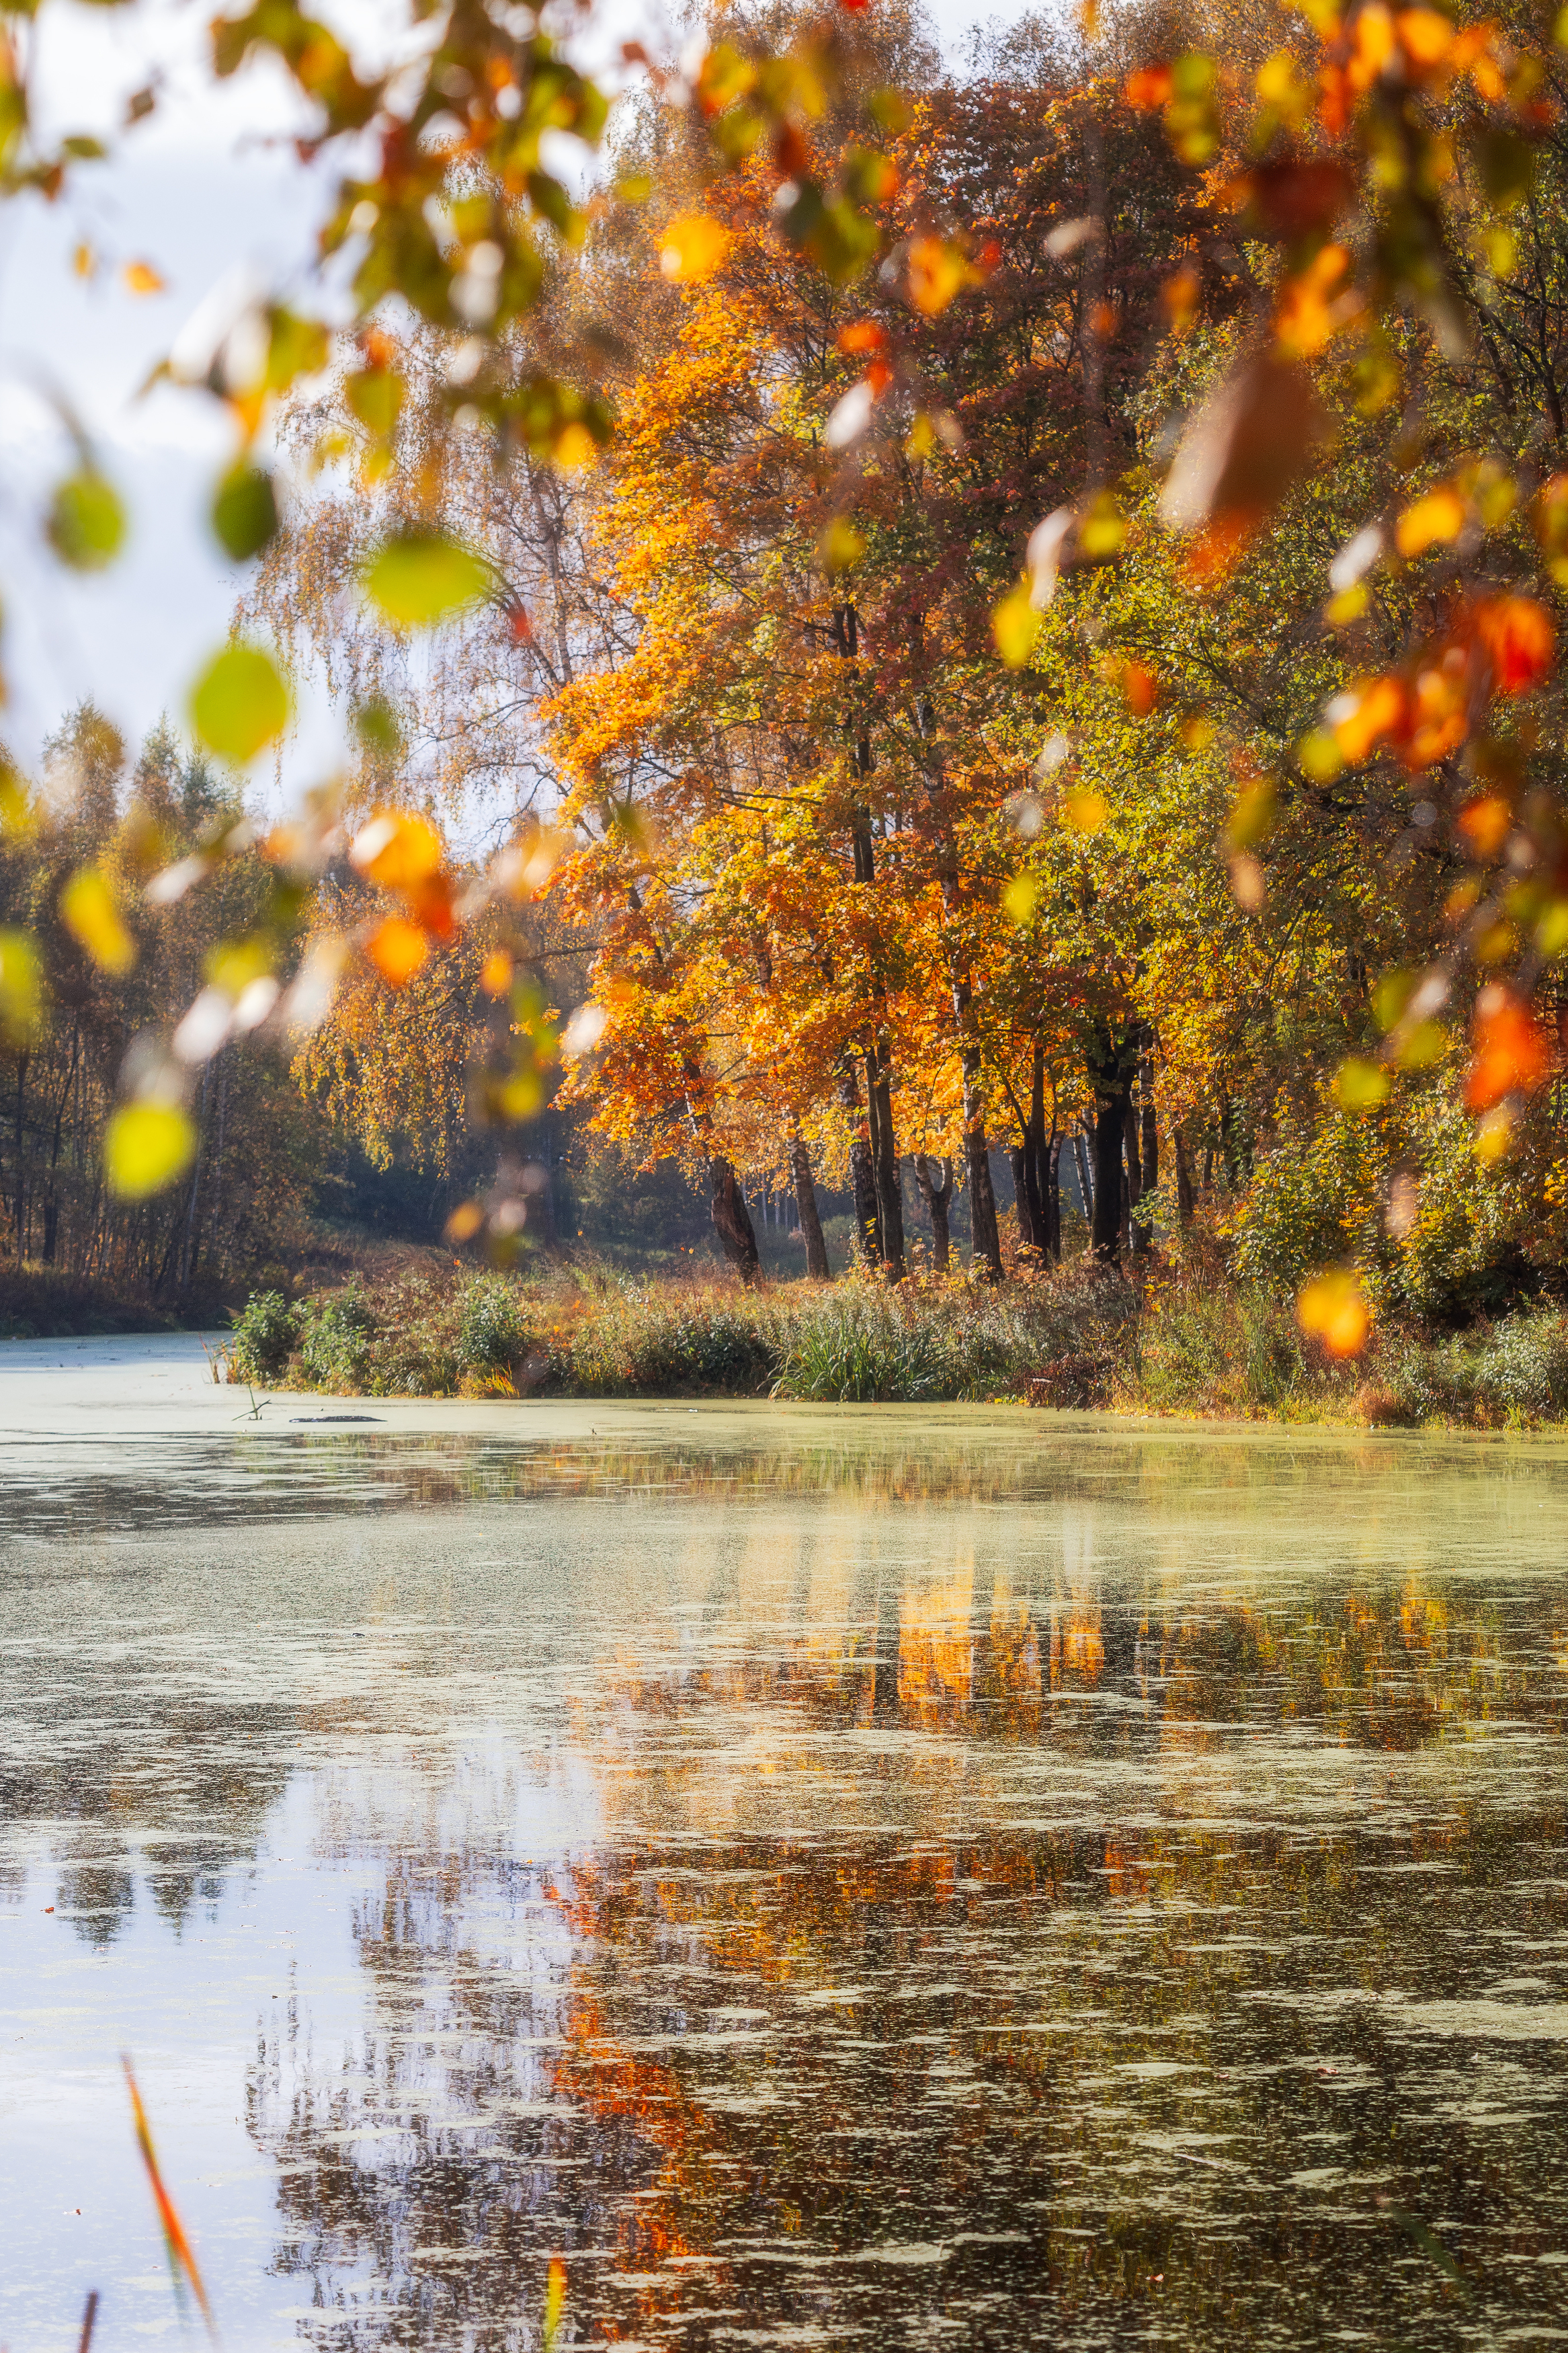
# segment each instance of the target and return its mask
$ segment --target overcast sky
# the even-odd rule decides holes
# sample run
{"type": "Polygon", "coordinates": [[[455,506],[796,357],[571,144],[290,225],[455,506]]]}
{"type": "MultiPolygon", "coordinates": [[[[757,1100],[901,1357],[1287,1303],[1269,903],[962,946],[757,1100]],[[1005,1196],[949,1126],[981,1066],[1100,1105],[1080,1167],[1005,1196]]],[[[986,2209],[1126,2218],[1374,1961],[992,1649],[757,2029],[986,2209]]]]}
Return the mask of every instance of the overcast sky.
{"type": "MultiPolygon", "coordinates": [[[[164,710],[178,718],[200,659],[223,639],[240,575],[217,556],[204,515],[215,472],[230,448],[228,427],[205,397],[164,387],[142,397],[139,389],[198,302],[232,271],[248,268],[264,287],[303,288],[326,177],[305,174],[282,142],[296,121],[282,77],[265,68],[216,86],[200,65],[209,9],[201,0],[147,0],[116,10],[51,0],[39,17],[41,128],[111,136],[120,153],[110,165],[84,167],[53,206],[29,195],[0,206],[0,581],[4,581],[4,664],[11,696],[5,736],[25,763],[76,702],[93,696],[135,744],[164,710]],[[58,418],[62,403],[80,420],[132,516],[129,550],[109,572],[88,580],[65,575],[39,554],[40,519],[71,451],[58,418]],[[127,99],[156,75],[162,86],[158,114],[127,137],[120,132],[127,99]],[[123,266],[147,260],[165,280],[165,292],[138,297],[125,287],[123,266]],[[76,275],[71,256],[85,244],[99,259],[90,278],[76,275]]],[[[285,792],[331,771],[340,742],[337,714],[309,697],[282,765],[285,792]]],[[[651,49],[668,14],[659,0],[612,0],[595,10],[587,41],[607,60],[625,38],[641,37],[651,49]]],[[[976,24],[1021,16],[1027,0],[942,0],[929,12],[952,56],[976,24]]],[[[373,42],[383,13],[373,0],[355,0],[351,19],[342,2],[321,13],[373,42]]]]}

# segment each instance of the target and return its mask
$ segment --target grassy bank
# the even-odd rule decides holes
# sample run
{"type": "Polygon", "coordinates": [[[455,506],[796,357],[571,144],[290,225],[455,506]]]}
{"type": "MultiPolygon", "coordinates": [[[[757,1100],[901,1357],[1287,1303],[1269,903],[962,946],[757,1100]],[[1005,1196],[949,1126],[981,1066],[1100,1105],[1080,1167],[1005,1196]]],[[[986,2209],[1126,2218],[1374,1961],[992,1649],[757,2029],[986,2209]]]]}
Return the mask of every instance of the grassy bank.
{"type": "Polygon", "coordinates": [[[1217,1281],[1212,1270],[1164,1272],[1141,1288],[1079,1263],[994,1290],[964,1282],[910,1282],[892,1293],[863,1281],[768,1286],[748,1294],[725,1280],[695,1276],[650,1282],[590,1267],[523,1281],[497,1273],[416,1271],[374,1284],[357,1280],[294,1302],[273,1291],[252,1297],[228,1345],[231,1377],[256,1385],[372,1396],[773,1396],[816,1402],[929,1402],[1029,1397],[1039,1405],[1289,1420],[1499,1427],[1549,1422],[1568,1414],[1568,1316],[1539,1306],[1457,1333],[1385,1326],[1354,1366],[1333,1365],[1299,1331],[1290,1300],[1217,1281]]]}
{"type": "Polygon", "coordinates": [[[151,1297],[125,1286],[47,1267],[10,1265],[0,1269],[0,1339],[77,1337],[171,1331],[186,1323],[210,1319],[222,1312],[216,1301],[204,1294],[179,1314],[155,1303],[151,1297]]]}

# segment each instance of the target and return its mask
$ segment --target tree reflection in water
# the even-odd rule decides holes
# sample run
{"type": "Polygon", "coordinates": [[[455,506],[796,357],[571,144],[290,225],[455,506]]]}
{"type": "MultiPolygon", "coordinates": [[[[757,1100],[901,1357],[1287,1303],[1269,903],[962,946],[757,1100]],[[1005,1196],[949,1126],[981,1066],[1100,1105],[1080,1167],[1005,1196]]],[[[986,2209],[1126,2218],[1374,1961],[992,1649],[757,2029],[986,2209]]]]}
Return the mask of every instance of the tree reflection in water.
{"type": "Polygon", "coordinates": [[[343,2053],[314,2049],[304,2005],[263,2037],[250,2086],[252,2131],[279,2166],[281,2266],[309,2281],[316,2342],[533,2346],[549,2253],[565,2254],[575,2337],[654,2344],[1100,2345],[1161,2333],[1186,2343],[1301,2345],[1345,2327],[1438,2346],[1560,2320],[1563,2200],[1558,2067],[1568,1995],[1539,1960],[1568,1944],[1562,1766],[1565,1703],[1560,1585],[1489,1598],[1415,1571],[1398,1587],[1325,1582],[1274,1598],[1231,1579],[1106,1573],[1090,1503],[1062,1511],[1058,1567],[1015,1571],[987,1545],[907,1546],[948,1566],[908,1574],[829,1525],[802,1537],[793,1567],[761,1537],[661,1622],[612,1628],[595,1672],[571,1686],[568,1747],[597,1788],[598,1831],[547,1866],[516,1857],[517,1792],[461,1779],[384,1840],[384,1897],[357,1923],[367,1998],[363,2042],[343,2053]],[[1501,1987],[1558,1995],[1523,2031],[1501,1987]],[[456,1801],[470,1825],[460,1836],[420,1829],[456,1801]],[[1423,2231],[1462,2266],[1462,2288],[1424,2250],[1423,2231]]]}

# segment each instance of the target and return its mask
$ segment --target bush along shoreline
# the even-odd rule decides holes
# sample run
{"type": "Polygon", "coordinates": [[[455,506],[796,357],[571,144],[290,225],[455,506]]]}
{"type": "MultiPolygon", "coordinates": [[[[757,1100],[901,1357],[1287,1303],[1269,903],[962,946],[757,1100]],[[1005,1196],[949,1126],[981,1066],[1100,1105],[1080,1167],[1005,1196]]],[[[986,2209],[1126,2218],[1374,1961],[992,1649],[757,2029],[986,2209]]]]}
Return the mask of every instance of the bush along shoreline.
{"type": "Polygon", "coordinates": [[[1021,1399],[1047,1408],[1378,1426],[1533,1427],[1568,1418],[1568,1314],[1536,1303],[1454,1331],[1396,1322],[1380,1325],[1361,1359],[1337,1365],[1299,1329],[1290,1296],[1191,1270],[1163,1272],[1139,1285],[1081,1262],[999,1288],[961,1280],[912,1279],[892,1290],[862,1277],[747,1292],[717,1278],[642,1281],[593,1267],[527,1281],[500,1272],[422,1273],[371,1285],[360,1279],[293,1301],[276,1290],[254,1293],[237,1317],[226,1350],[228,1379],[252,1386],[365,1397],[773,1398],[815,1403],[928,1403],[1021,1399]]]}

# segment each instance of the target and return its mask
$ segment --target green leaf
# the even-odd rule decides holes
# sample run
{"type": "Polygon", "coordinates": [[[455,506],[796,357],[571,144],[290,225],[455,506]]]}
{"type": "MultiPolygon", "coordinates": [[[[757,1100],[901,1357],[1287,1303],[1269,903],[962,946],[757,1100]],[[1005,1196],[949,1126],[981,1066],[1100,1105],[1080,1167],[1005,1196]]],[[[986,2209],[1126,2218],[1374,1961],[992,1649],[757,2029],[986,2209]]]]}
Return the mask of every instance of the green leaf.
{"type": "Polygon", "coordinates": [[[353,724],[363,746],[373,756],[391,758],[402,748],[403,733],[396,713],[388,701],[381,696],[374,696],[353,713],[353,724]]]}
{"type": "Polygon", "coordinates": [[[242,466],[235,468],[219,485],[212,511],[213,526],[217,538],[232,560],[242,563],[258,553],[271,539],[278,527],[278,512],[271,477],[262,470],[242,466]]]}
{"type": "Polygon", "coordinates": [[[48,538],[64,563],[78,570],[100,570],[112,561],[123,543],[126,526],[123,506],[115,490],[104,476],[90,467],[84,467],[60,483],[56,491],[47,526],[48,538]]]}
{"type": "Polygon", "coordinates": [[[110,1190],[122,1199],[142,1198],[162,1190],[182,1174],[194,1155],[196,1135],[189,1116],[178,1104],[142,1103],[123,1105],[111,1115],[104,1134],[104,1166],[110,1190]]]}
{"type": "Polygon", "coordinates": [[[345,396],[352,413],[375,436],[384,439],[392,433],[402,406],[405,393],[403,379],[391,370],[366,369],[349,375],[345,385],[345,396]]]}
{"type": "Polygon", "coordinates": [[[285,683],[273,659],[258,647],[237,643],[226,649],[206,667],[193,692],[190,708],[194,729],[205,746],[241,766],[283,733],[290,712],[285,683]]]}
{"type": "Polygon", "coordinates": [[[34,1043],[43,1022],[43,978],[37,944],[26,933],[17,930],[0,930],[0,1034],[12,1048],[25,1048],[34,1043]]]}
{"type": "Polygon", "coordinates": [[[482,560],[457,542],[442,534],[410,532],[386,542],[369,562],[362,576],[365,595],[388,620],[399,628],[425,628],[475,603],[485,592],[490,576],[482,560]]]}

